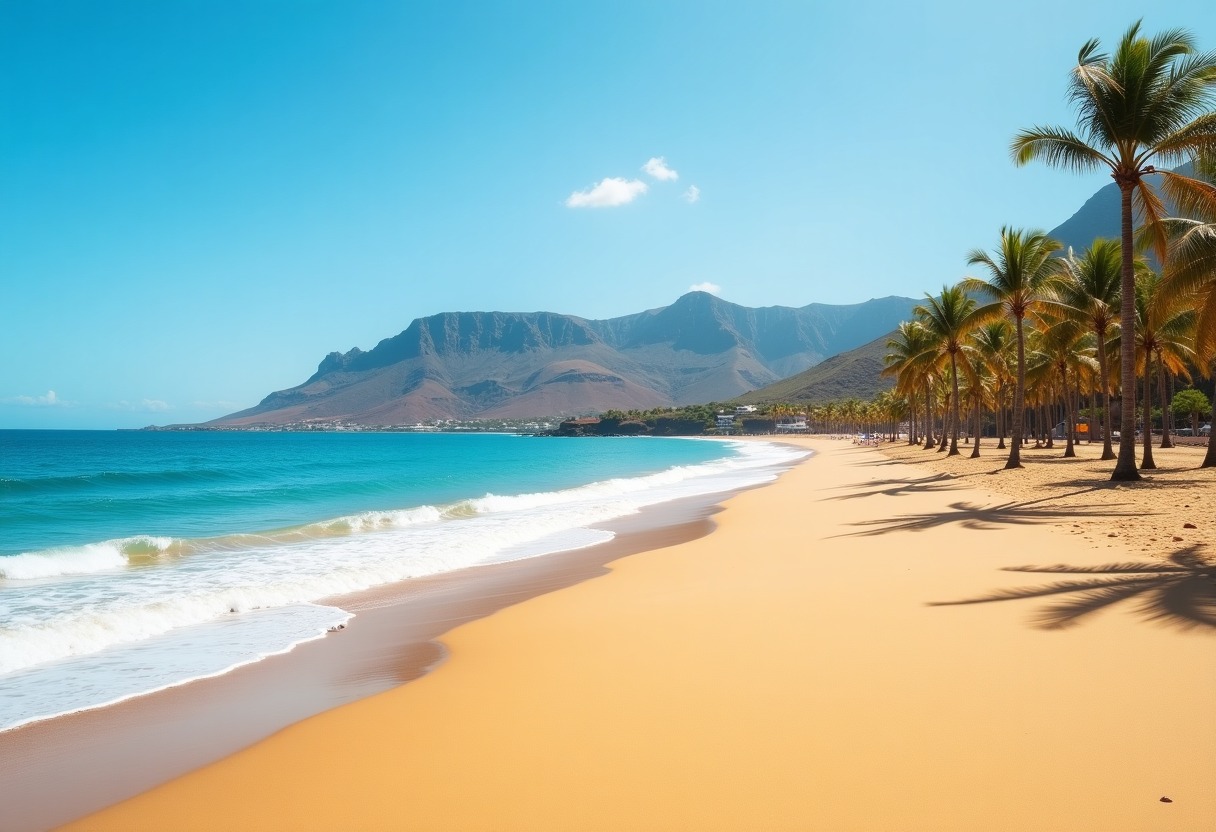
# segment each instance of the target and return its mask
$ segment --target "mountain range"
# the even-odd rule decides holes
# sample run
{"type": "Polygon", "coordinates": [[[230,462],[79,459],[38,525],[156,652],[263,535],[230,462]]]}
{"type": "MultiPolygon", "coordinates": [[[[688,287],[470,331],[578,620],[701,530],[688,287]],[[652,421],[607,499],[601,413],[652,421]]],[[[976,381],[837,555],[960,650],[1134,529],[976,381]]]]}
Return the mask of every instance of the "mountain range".
{"type": "Polygon", "coordinates": [[[398,424],[441,418],[521,418],[592,413],[610,409],[639,409],[727,400],[797,373],[885,334],[907,317],[916,300],[893,296],[851,305],[812,304],[802,307],[743,307],[704,292],[690,292],[666,307],[600,321],[556,313],[452,312],[414,320],[404,331],[371,349],[328,354],[311,377],[296,387],[272,393],[255,407],[217,419],[211,425],[242,425],[340,419],[360,424],[398,424]]]}
{"type": "Polygon", "coordinates": [[[802,372],[748,393],[737,400],[739,404],[763,405],[777,403],[804,404],[824,404],[854,398],[865,401],[894,386],[894,379],[881,377],[885,355],[890,351],[886,344],[896,333],[892,331],[861,346],[834,356],[802,372]]]}
{"type": "MultiPolygon", "coordinates": [[[[601,321],[557,313],[452,312],[416,319],[403,331],[366,352],[358,348],[325,356],[312,376],[296,387],[271,393],[256,406],[215,420],[211,425],[242,425],[340,419],[361,424],[398,424],[445,418],[520,418],[595,413],[610,409],[638,409],[731,400],[747,394],[756,401],[825,401],[854,397],[866,399],[887,385],[876,378],[888,335],[918,301],[896,295],[851,305],[812,304],[802,307],[744,307],[703,292],[691,292],[665,307],[601,321]]],[[[1113,182],[1097,191],[1074,215],[1049,233],[1080,252],[1096,237],[1119,235],[1119,192],[1113,182]]]]}

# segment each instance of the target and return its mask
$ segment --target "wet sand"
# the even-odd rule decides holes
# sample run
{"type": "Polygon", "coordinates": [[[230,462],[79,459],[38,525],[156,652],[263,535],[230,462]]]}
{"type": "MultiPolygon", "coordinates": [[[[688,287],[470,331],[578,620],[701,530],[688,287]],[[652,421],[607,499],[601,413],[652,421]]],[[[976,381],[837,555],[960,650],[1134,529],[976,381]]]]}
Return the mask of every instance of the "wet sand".
{"type": "Polygon", "coordinates": [[[711,535],[616,560],[603,576],[531,598],[446,633],[447,662],[416,681],[306,719],[255,745],[70,826],[74,830],[252,829],[585,830],[1062,830],[1104,832],[1208,829],[1216,812],[1216,618],[1211,568],[1200,544],[1168,561],[1125,550],[1117,539],[1086,540],[1058,526],[1061,516],[1086,518],[1087,506],[1025,506],[986,483],[979,488],[847,443],[803,440],[821,453],[770,485],[727,500],[711,535]]]}
{"type": "Polygon", "coordinates": [[[321,601],[356,613],[344,630],[226,674],[128,700],[115,706],[67,715],[0,734],[0,832],[32,832],[49,829],[126,799],[231,754],[309,716],[405,684],[442,662],[445,654],[438,638],[450,629],[526,599],[606,573],[605,564],[629,554],[663,547],[708,534],[716,505],[725,495],[719,494],[654,506],[601,527],[617,533],[611,542],[574,551],[473,568],[403,582],[321,601]]]}

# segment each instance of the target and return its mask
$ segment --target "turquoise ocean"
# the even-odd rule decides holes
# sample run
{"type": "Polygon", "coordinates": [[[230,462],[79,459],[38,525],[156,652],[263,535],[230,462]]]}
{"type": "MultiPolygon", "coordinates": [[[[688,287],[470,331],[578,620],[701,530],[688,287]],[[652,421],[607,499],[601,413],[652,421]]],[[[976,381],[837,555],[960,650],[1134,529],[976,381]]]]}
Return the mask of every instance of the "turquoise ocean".
{"type": "Polygon", "coordinates": [[[0,730],[220,674],[319,637],[348,620],[351,614],[317,600],[404,579],[594,545],[613,536],[590,526],[635,513],[647,505],[760,484],[803,454],[771,443],[658,438],[560,439],[505,435],[336,433],[0,431],[0,730]]]}

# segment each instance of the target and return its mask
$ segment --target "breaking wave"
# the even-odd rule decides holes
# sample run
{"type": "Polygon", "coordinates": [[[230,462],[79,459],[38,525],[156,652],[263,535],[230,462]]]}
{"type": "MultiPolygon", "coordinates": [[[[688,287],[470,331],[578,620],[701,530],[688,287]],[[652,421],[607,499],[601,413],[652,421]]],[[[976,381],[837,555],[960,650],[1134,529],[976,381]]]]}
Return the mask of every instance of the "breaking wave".
{"type": "MultiPolygon", "coordinates": [[[[806,453],[787,446],[757,442],[731,442],[732,456],[641,476],[610,479],[568,489],[506,496],[492,494],[448,504],[356,513],[314,523],[253,534],[191,539],[140,535],[70,547],[53,548],[0,557],[0,670],[8,691],[19,676],[26,679],[26,701],[64,702],[56,690],[76,690],[69,709],[86,707],[208,675],[287,649],[302,639],[317,637],[318,628],[334,616],[317,601],[405,579],[590,545],[612,537],[589,527],[665,501],[733,490],[765,482],[806,453]],[[97,662],[112,670],[90,675],[94,682],[80,683],[82,663],[97,662]],[[234,651],[201,646],[209,640],[223,639],[240,646],[234,651]],[[125,655],[134,649],[130,662],[89,659],[125,655]]],[[[28,706],[18,715],[0,709],[0,730],[31,718],[28,706]]]]}

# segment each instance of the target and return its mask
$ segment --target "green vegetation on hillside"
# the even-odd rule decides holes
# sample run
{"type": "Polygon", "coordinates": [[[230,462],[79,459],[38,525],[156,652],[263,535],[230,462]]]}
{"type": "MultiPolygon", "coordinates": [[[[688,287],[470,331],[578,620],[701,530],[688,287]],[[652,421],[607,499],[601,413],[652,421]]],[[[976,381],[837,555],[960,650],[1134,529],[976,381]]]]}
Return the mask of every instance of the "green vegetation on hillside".
{"type": "Polygon", "coordinates": [[[851,399],[869,400],[894,386],[894,381],[880,377],[889,334],[857,348],[833,357],[803,372],[738,397],[734,402],[761,405],[779,403],[802,404],[823,404],[851,399]]]}

